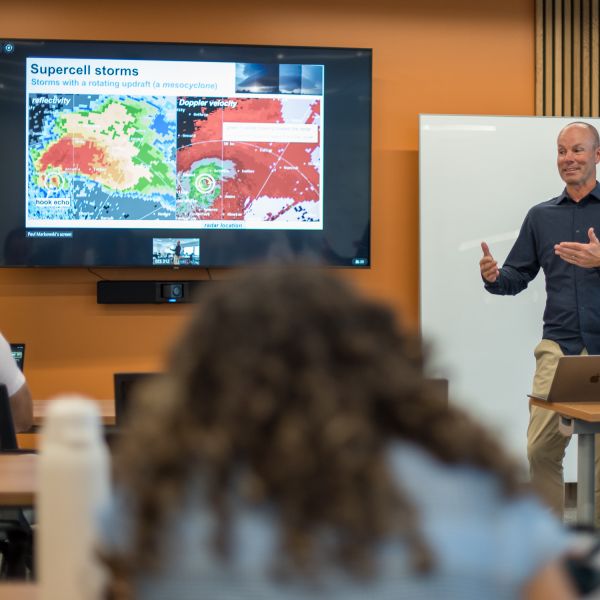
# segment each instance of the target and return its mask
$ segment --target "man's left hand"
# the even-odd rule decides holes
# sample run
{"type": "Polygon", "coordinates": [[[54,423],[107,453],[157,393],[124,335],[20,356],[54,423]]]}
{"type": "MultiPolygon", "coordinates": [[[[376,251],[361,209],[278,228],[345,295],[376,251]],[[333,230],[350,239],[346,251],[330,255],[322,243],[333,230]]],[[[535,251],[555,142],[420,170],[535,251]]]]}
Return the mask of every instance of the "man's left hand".
{"type": "Polygon", "coordinates": [[[595,268],[600,267],[600,240],[595,236],[594,228],[590,227],[588,231],[589,243],[566,242],[562,242],[554,246],[555,254],[567,262],[583,268],[595,268]]]}

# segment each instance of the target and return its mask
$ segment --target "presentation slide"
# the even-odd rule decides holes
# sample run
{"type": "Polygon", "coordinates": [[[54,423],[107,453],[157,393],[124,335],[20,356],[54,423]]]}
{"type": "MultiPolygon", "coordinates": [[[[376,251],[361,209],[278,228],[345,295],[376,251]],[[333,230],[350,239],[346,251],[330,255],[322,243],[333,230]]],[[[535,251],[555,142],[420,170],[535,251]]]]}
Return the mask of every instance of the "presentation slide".
{"type": "Polygon", "coordinates": [[[27,138],[26,226],[50,229],[267,229],[323,230],[323,66],[212,62],[43,58],[27,58],[27,138]]]}

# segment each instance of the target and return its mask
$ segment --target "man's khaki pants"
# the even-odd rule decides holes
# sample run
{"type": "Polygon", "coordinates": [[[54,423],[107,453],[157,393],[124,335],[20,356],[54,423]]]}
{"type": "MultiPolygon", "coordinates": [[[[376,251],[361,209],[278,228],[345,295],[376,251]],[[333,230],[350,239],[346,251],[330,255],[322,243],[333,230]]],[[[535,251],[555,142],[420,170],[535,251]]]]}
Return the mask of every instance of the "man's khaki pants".
{"type": "MultiPolygon", "coordinates": [[[[570,438],[559,433],[559,415],[553,411],[530,405],[530,420],[527,434],[528,454],[532,484],[551,508],[562,518],[564,506],[563,458],[570,438]]],[[[538,395],[547,395],[559,359],[563,354],[558,344],[550,340],[542,340],[535,349],[536,367],[533,384],[533,394],[538,395]]],[[[600,435],[595,435],[595,471],[596,475],[595,496],[595,526],[600,527],[600,435]]],[[[581,354],[588,354],[585,348],[581,354]]]]}

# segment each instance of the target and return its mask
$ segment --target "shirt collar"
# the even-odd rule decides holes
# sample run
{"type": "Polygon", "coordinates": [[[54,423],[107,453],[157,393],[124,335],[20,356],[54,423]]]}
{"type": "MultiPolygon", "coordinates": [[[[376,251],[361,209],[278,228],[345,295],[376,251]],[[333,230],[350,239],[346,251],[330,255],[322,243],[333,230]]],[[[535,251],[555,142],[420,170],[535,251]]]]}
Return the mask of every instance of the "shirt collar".
{"type": "MultiPolygon", "coordinates": [[[[562,193],[562,194],[552,200],[551,199],[551,203],[558,205],[572,200],[567,193],[565,188],[562,193]]],[[[596,184],[593,190],[586,196],[583,198],[588,198],[593,197],[593,199],[600,202],[600,183],[596,180],[596,184]]]]}

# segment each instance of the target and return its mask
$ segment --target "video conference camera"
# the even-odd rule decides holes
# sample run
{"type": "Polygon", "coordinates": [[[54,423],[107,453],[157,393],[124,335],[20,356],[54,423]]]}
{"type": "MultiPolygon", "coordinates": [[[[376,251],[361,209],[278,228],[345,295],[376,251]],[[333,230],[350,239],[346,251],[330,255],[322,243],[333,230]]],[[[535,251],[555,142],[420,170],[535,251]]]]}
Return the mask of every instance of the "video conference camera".
{"type": "Polygon", "coordinates": [[[123,280],[113,281],[104,280],[97,283],[97,304],[132,304],[155,303],[182,303],[193,302],[196,295],[197,287],[208,282],[204,280],[172,281],[123,280]]]}

